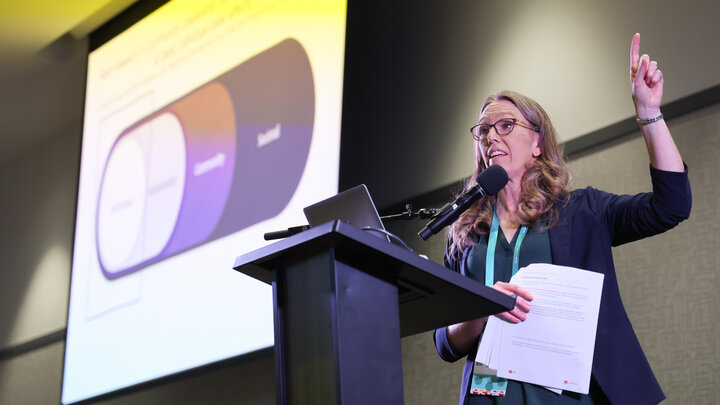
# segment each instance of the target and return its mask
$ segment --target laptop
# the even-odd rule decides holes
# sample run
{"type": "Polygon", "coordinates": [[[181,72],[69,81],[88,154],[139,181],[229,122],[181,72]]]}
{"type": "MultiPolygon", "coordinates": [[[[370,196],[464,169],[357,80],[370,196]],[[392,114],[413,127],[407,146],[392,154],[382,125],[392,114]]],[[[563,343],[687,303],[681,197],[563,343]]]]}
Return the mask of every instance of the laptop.
{"type": "MultiPolygon", "coordinates": [[[[360,229],[368,227],[384,230],[385,229],[367,188],[363,183],[329,198],[304,208],[303,210],[307,220],[311,227],[315,227],[334,220],[338,219],[348,223],[360,229]]],[[[372,234],[389,242],[389,238],[383,232],[367,231],[372,234]]]]}

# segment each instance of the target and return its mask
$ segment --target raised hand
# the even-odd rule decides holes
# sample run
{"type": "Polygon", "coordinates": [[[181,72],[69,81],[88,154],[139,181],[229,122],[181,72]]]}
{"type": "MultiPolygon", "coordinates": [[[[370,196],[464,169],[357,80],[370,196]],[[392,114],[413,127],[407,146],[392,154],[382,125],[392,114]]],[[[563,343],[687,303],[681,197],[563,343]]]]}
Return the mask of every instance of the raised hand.
{"type": "MultiPolygon", "coordinates": [[[[660,107],[662,100],[664,82],[662,73],[657,66],[657,62],[651,61],[647,53],[639,57],[640,39],[640,34],[635,34],[632,41],[630,56],[630,67],[632,95],[637,118],[644,120],[653,119],[660,116],[660,107]]],[[[651,165],[657,169],[676,172],[683,172],[685,168],[681,157],[664,120],[660,119],[651,123],[641,125],[641,130],[647,146],[651,165]]]]}
{"type": "Polygon", "coordinates": [[[642,119],[651,118],[657,116],[660,112],[660,107],[662,100],[664,82],[662,73],[658,68],[656,61],[651,61],[647,53],[640,56],[639,52],[640,46],[640,34],[638,33],[633,36],[630,54],[630,66],[632,95],[635,106],[637,116],[642,119]]]}

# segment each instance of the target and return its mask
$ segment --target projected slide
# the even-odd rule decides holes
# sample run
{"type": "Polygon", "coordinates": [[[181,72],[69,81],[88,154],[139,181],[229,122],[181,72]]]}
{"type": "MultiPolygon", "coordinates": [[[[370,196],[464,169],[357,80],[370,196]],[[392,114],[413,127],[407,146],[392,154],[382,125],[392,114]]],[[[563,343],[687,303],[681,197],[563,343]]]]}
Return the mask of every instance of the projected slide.
{"type": "Polygon", "coordinates": [[[306,224],[303,208],[337,193],[339,163],[346,11],[346,1],[306,0],[171,0],[94,50],[88,56],[85,107],[61,403],[69,404],[195,369],[273,346],[272,288],[231,269],[236,257],[266,245],[263,233],[306,224]]]}
{"type": "Polygon", "coordinates": [[[110,152],[103,174],[97,212],[97,251],[103,273],[111,280],[177,253],[239,231],[253,224],[277,215],[284,209],[297,188],[307,160],[311,142],[314,114],[314,91],[312,74],[306,53],[297,41],[290,39],[282,42],[160,110],[132,125],[118,137],[110,152]]]}

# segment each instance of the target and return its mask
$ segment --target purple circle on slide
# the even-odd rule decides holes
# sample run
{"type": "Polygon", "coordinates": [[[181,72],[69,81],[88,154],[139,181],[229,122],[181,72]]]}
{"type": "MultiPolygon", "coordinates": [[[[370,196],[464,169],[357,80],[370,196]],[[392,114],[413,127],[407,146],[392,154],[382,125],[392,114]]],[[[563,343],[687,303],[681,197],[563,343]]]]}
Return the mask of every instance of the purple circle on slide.
{"type": "Polygon", "coordinates": [[[225,87],[217,82],[213,82],[168,107],[178,115],[185,131],[187,148],[186,183],[179,219],[172,237],[159,258],[165,257],[203,242],[215,228],[223,212],[230,189],[235,168],[236,148],[235,122],[230,95],[225,87]]]}

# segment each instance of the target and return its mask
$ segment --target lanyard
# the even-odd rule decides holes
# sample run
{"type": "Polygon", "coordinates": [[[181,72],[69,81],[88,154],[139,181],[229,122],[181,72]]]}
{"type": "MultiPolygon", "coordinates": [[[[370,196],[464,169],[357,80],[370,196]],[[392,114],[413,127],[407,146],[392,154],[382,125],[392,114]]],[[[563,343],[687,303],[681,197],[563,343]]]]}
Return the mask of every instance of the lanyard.
{"type": "MultiPolygon", "coordinates": [[[[492,286],[494,283],[494,274],[495,252],[497,243],[499,228],[499,219],[496,213],[496,203],[493,208],[493,216],[490,233],[488,237],[488,243],[486,255],[485,282],[486,286],[492,286]]],[[[528,229],[524,224],[520,229],[514,248],[512,268],[512,275],[515,275],[519,269],[519,258],[520,248],[528,229]]]]}

